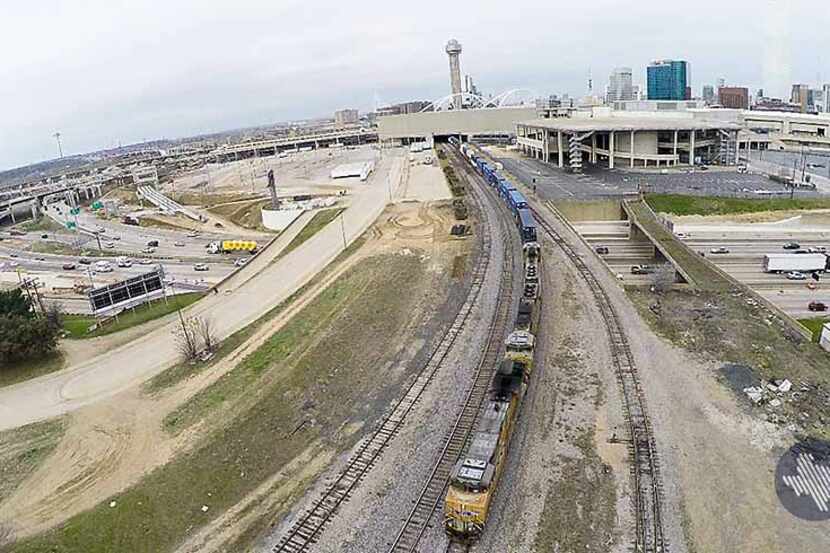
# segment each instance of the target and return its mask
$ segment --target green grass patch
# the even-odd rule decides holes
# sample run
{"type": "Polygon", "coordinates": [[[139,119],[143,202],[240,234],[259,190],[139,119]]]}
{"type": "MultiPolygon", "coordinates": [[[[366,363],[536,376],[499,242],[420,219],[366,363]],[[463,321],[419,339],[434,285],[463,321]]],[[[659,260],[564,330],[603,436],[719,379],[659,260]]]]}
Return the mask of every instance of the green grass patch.
{"type": "Polygon", "coordinates": [[[752,199],[730,198],[678,195],[671,194],[648,194],[645,199],[656,213],[667,213],[681,216],[686,215],[721,215],[751,213],[775,211],[826,209],[830,209],[830,198],[791,199],[787,198],[752,199]]]}
{"type": "Polygon", "coordinates": [[[816,318],[800,319],[797,321],[812,333],[812,341],[817,342],[819,341],[823,325],[830,321],[830,317],[820,317],[816,318]]]}
{"type": "Polygon", "coordinates": [[[294,238],[285,248],[276,259],[283,257],[300,246],[306,241],[312,237],[335,219],[346,209],[344,208],[335,208],[333,209],[327,209],[317,212],[308,223],[294,238]]]}
{"type": "Polygon", "coordinates": [[[341,263],[365,243],[365,237],[361,237],[348,247],[346,251],[342,252],[322,271],[285,300],[252,323],[241,329],[222,341],[217,351],[209,361],[203,363],[199,362],[194,363],[182,362],[162,372],[145,383],[143,388],[146,393],[153,394],[172,386],[216,364],[249,339],[258,329],[278,315],[314,286],[341,263]]]}
{"type": "Polygon", "coordinates": [[[227,220],[240,227],[263,232],[275,232],[263,225],[262,220],[261,209],[270,203],[270,200],[260,199],[255,200],[230,203],[211,207],[207,210],[212,213],[227,220]]]}
{"type": "Polygon", "coordinates": [[[26,221],[16,226],[21,230],[32,232],[57,232],[66,230],[63,226],[59,225],[50,218],[43,216],[37,221],[26,221]]]}
{"type": "Polygon", "coordinates": [[[160,299],[152,301],[120,314],[117,319],[91,332],[87,332],[90,326],[96,323],[96,318],[90,315],[64,315],[64,327],[71,339],[83,339],[99,337],[115,333],[165,316],[181,308],[185,308],[200,299],[205,294],[198,292],[179,294],[166,299],[160,299]]]}
{"type": "MultiPolygon", "coordinates": [[[[312,454],[346,451],[360,438],[359,433],[344,431],[353,423],[373,425],[407,377],[405,371],[391,370],[379,375],[394,360],[402,333],[410,323],[419,293],[401,294],[400,289],[424,291],[426,268],[417,256],[383,256],[362,261],[339,279],[323,301],[329,308],[307,307],[300,316],[306,328],[295,328],[293,343],[286,332],[279,332],[237,371],[258,373],[251,379],[245,400],[250,407],[230,413],[194,449],[155,470],[127,490],[74,517],[54,529],[14,545],[15,553],[58,551],[62,553],[102,553],[108,552],[155,553],[169,551],[262,484],[267,478],[283,469],[309,448],[312,454]],[[309,345],[310,337],[301,335],[314,329],[318,337],[309,345]],[[329,313],[326,321],[312,321],[309,317],[329,313]],[[366,301],[361,290],[372,289],[372,301],[366,301]],[[301,347],[290,351],[292,343],[301,347]]],[[[289,507],[280,504],[256,524],[263,529],[289,507]]],[[[295,473],[289,472],[286,477],[289,481],[295,473]]]]}
{"type": "Polygon", "coordinates": [[[63,419],[52,419],[31,424],[18,428],[0,432],[0,503],[10,496],[20,483],[24,481],[55,448],[63,434],[64,428],[63,419]]]}
{"type": "Polygon", "coordinates": [[[21,361],[12,363],[6,366],[0,367],[0,387],[7,386],[54,372],[64,368],[65,360],[62,354],[56,352],[42,359],[21,361]]]}

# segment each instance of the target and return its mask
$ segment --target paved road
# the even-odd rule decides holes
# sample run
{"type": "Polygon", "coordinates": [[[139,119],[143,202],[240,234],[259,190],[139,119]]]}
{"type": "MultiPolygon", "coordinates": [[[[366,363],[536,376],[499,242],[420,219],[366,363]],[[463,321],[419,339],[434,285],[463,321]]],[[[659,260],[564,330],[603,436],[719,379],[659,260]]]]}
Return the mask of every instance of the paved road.
{"type": "MultiPolygon", "coordinates": [[[[16,427],[62,414],[107,397],[144,381],[174,364],[178,356],[172,336],[177,323],[172,322],[128,344],[60,372],[0,389],[0,430],[16,427]]],[[[245,267],[222,286],[218,294],[209,296],[187,309],[187,316],[208,316],[215,322],[217,334],[223,338],[251,323],[292,294],[334,259],[344,248],[340,224],[331,224],[277,262],[269,264],[264,257],[275,258],[277,254],[291,239],[290,233],[285,233],[254,262],[245,267]]],[[[385,207],[388,197],[387,178],[392,178],[396,194],[404,158],[397,152],[396,156],[389,154],[380,161],[377,169],[365,186],[356,190],[350,206],[344,214],[344,231],[347,243],[355,240],[375,221],[385,207]]]]}

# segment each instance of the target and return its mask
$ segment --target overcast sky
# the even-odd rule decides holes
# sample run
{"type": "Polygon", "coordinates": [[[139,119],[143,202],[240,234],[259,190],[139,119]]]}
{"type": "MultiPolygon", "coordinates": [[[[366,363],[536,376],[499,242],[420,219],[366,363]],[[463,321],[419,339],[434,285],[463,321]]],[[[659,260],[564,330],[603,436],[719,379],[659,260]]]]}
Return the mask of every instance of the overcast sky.
{"type": "Polygon", "coordinates": [[[604,90],[611,68],[622,65],[634,68],[635,82],[644,83],[646,63],[656,58],[676,58],[691,61],[693,93],[722,76],[729,83],[788,97],[791,82],[830,81],[830,11],[825,0],[700,0],[693,2],[594,0],[586,2],[548,0],[455,2],[423,0],[413,2],[261,0],[135,0],[7,1],[0,8],[0,170],[56,157],[55,131],[61,131],[65,153],[73,154],[150,139],[170,138],[307,117],[330,115],[335,109],[352,106],[366,112],[380,104],[415,99],[435,99],[449,93],[448,65],[443,45],[453,36],[463,44],[462,72],[472,74],[482,92],[497,94],[511,88],[528,87],[542,94],[561,93],[584,96],[590,66],[596,90],[604,90]]]}

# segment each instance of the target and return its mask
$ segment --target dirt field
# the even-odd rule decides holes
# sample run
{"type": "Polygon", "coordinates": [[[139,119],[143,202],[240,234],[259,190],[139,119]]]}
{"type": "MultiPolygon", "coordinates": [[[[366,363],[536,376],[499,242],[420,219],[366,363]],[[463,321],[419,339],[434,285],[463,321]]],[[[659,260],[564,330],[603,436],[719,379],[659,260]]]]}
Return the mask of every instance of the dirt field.
{"type": "MultiPolygon", "coordinates": [[[[228,412],[218,419],[202,420],[174,438],[163,432],[164,417],[199,392],[226,378],[240,362],[249,363],[275,335],[278,325],[267,325],[218,366],[150,397],[134,389],[107,403],[72,414],[66,436],[51,457],[0,508],[0,520],[10,520],[19,537],[38,532],[72,516],[70,527],[123,528],[122,546],[144,531],[145,524],[131,518],[137,516],[150,520],[173,508],[170,495],[158,500],[129,502],[166,481],[164,474],[178,473],[191,487],[200,455],[204,456],[215,440],[230,440],[241,432],[230,433],[231,425],[256,426],[265,431],[256,410],[272,404],[262,383],[284,381],[273,369],[267,369],[256,380],[260,394],[235,405],[233,413],[248,412],[228,421],[228,412]],[[116,504],[123,504],[128,513],[116,513],[107,501],[80,515],[75,514],[95,506],[104,497],[117,495],[116,504]],[[164,467],[135,484],[155,466],[164,467]]],[[[452,210],[442,205],[404,204],[393,207],[373,230],[365,250],[349,261],[368,268],[355,290],[377,289],[411,280],[422,293],[386,299],[390,309],[378,311],[373,304],[348,302],[351,307],[335,316],[314,340],[279,364],[293,366],[298,392],[310,384],[326,395],[308,399],[315,405],[325,405],[330,387],[357,376],[336,367],[370,368],[358,360],[357,350],[342,349],[343,356],[321,355],[342,334],[343,344],[362,344],[369,356],[390,356],[388,336],[380,343],[373,342],[389,328],[399,328],[398,333],[412,332],[412,326],[430,314],[414,307],[429,299],[429,305],[438,305],[455,257],[464,253],[463,244],[446,238],[452,210]],[[318,373],[324,360],[333,371],[323,380],[306,376],[318,373]],[[387,317],[406,312],[408,325],[392,324],[387,317]],[[361,336],[347,337],[343,332],[361,332],[361,336]]],[[[307,454],[320,460],[353,442],[365,419],[384,405],[384,390],[391,391],[399,381],[391,378],[377,393],[376,402],[327,407],[297,433],[297,448],[262,456],[272,460],[267,467],[254,462],[247,477],[231,479],[235,500],[227,489],[209,491],[211,514],[197,519],[206,523],[247,492],[256,499],[257,483],[272,491],[275,476],[278,486],[285,485],[274,468],[309,470],[315,466],[300,461],[307,454]],[[288,455],[299,455],[293,465],[288,455]],[[350,420],[345,431],[339,426],[350,420]]],[[[53,531],[25,545],[35,551],[46,543],[59,543],[68,550],[92,551],[90,541],[101,537],[97,531],[79,534],[53,531]]],[[[179,513],[170,524],[156,524],[152,542],[163,550],[181,538],[178,524],[203,524],[179,513]]],[[[279,505],[263,504],[261,509],[245,509],[246,520],[255,526],[248,538],[256,535],[261,514],[273,515],[279,505]]],[[[318,411],[303,399],[296,414],[279,417],[289,427],[304,410],[318,411]]],[[[234,534],[245,529],[244,525],[234,527],[234,534]]],[[[279,321],[286,325],[287,312],[279,321]]]]}

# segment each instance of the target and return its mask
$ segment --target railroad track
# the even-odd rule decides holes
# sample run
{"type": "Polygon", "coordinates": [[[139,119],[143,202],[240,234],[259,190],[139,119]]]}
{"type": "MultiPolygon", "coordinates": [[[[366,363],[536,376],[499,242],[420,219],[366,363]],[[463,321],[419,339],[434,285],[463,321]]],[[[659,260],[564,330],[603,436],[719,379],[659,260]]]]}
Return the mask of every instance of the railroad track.
{"type": "Polygon", "coordinates": [[[635,520],[635,534],[634,553],[666,553],[670,546],[664,536],[661,514],[661,505],[663,496],[658,457],[650,421],[647,413],[644,395],[639,382],[636,364],[620,320],[605,290],[581,257],[537,210],[532,209],[537,224],[570,259],[588,285],[604,320],[609,339],[612,361],[623,400],[633,492],[635,520]]]}
{"type": "MultiPolygon", "coordinates": [[[[513,254],[506,247],[502,260],[501,277],[495,315],[489,325],[485,350],[476,368],[473,384],[465,400],[463,407],[445,441],[439,457],[417,499],[390,548],[388,553],[411,553],[415,551],[428,528],[432,516],[445,494],[453,468],[463,453],[476,422],[503,348],[504,337],[510,318],[513,294],[513,254]]],[[[487,201],[483,196],[492,193],[485,187],[467,186],[478,197],[481,204],[487,201]]],[[[472,173],[462,159],[455,167],[462,167],[469,183],[479,177],[472,173]]],[[[509,244],[509,228],[505,228],[504,217],[499,217],[504,244],[509,244]]],[[[458,160],[457,153],[451,148],[444,148],[448,151],[458,160]]],[[[450,542],[447,551],[457,551],[451,548],[454,542],[450,542]]]]}
{"type": "MultiPolygon", "coordinates": [[[[481,232],[482,244],[481,252],[472,273],[472,283],[464,303],[453,321],[412,383],[390,413],[373,433],[361,443],[344,468],[316,501],[295,521],[272,549],[273,553],[306,553],[319,537],[320,533],[368,472],[374,466],[389,443],[399,431],[408,416],[441,367],[467,322],[470,314],[477,302],[483,286],[492,254],[492,231],[481,232]]],[[[482,205],[481,214],[483,228],[493,224],[482,205]]]]}

